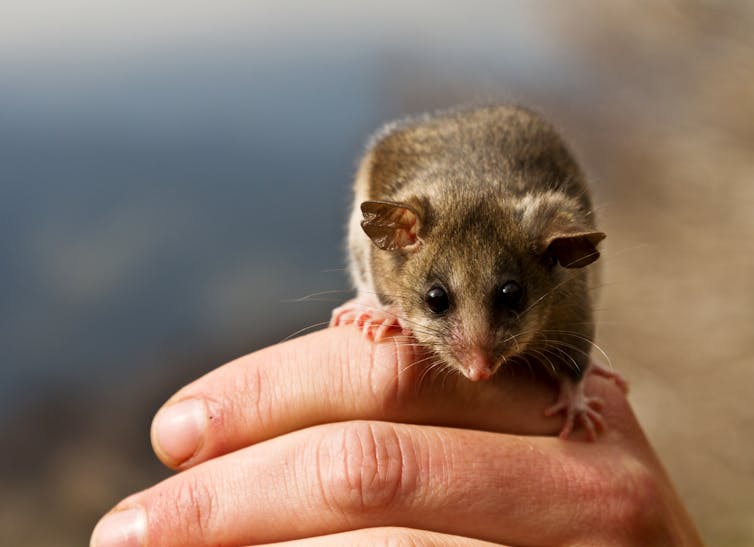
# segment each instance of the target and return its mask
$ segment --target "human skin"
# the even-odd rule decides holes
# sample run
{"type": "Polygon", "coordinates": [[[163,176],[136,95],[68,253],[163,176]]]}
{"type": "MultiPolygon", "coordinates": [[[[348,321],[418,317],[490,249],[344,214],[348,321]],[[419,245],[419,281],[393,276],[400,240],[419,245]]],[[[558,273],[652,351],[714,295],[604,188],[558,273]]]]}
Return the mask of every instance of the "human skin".
{"type": "Polygon", "coordinates": [[[247,355],[213,371],[180,390],[160,409],[152,425],[152,442],[157,456],[167,465],[182,472],[120,502],[96,527],[91,544],[100,547],[121,546],[255,545],[279,542],[288,545],[503,545],[702,545],[698,534],[641,429],[622,391],[607,379],[589,376],[587,390],[603,399],[607,429],[592,443],[575,433],[568,441],[556,438],[563,417],[544,417],[543,410],[555,397],[555,388],[531,374],[499,375],[494,382],[472,383],[458,375],[427,374],[421,362],[427,357],[407,337],[391,337],[377,344],[365,340],[355,328],[341,327],[322,331],[247,355]]]}

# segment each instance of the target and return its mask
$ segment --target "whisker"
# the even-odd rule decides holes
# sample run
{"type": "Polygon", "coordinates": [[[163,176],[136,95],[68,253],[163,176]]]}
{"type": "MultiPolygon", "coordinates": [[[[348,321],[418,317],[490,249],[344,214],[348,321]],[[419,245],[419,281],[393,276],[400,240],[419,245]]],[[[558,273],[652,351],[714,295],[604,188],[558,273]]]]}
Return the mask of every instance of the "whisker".
{"type": "Polygon", "coordinates": [[[417,383],[417,386],[422,386],[426,378],[427,378],[432,374],[435,369],[442,367],[444,363],[441,359],[437,358],[432,360],[426,365],[417,383]]]}
{"type": "Polygon", "coordinates": [[[633,252],[637,250],[655,247],[647,243],[640,243],[635,245],[623,248],[619,250],[614,250],[609,253],[604,255],[604,259],[612,261],[616,258],[619,258],[623,255],[629,252],[633,252]]]}
{"type": "Polygon", "coordinates": [[[312,302],[319,303],[328,303],[336,306],[343,301],[342,299],[336,298],[325,298],[309,297],[299,299],[285,299],[280,301],[281,304],[296,303],[312,302]]]}
{"type": "Polygon", "coordinates": [[[343,289],[331,289],[333,290],[328,290],[316,292],[311,294],[296,298],[284,299],[280,302],[287,303],[293,303],[304,302],[309,301],[317,297],[326,295],[339,294],[349,293],[353,291],[343,289]]]}
{"type": "MultiPolygon", "coordinates": [[[[542,332],[546,332],[554,334],[561,334],[573,337],[582,340],[586,342],[596,349],[606,360],[609,367],[613,368],[612,362],[609,356],[603,349],[601,346],[591,339],[583,335],[583,334],[571,331],[561,330],[548,330],[542,332]]],[[[565,344],[565,341],[560,343],[565,344]]]]}
{"type": "Polygon", "coordinates": [[[595,257],[599,257],[600,253],[600,251],[596,250],[595,251],[586,255],[582,256],[579,257],[565,265],[562,267],[568,268],[586,258],[595,257]]]}
{"type": "Polygon", "coordinates": [[[538,304],[545,298],[553,293],[559,288],[568,282],[572,281],[572,276],[567,276],[566,278],[547,291],[524,310],[522,311],[520,315],[523,316],[526,314],[538,304]]]}
{"type": "MultiPolygon", "coordinates": [[[[567,359],[564,364],[568,366],[578,374],[581,374],[583,371],[583,367],[579,365],[577,361],[569,353],[557,346],[553,345],[549,345],[544,351],[557,358],[557,354],[554,354],[553,351],[557,351],[559,355],[561,355],[567,359]]],[[[562,357],[558,359],[562,362],[562,357]]]]}
{"type": "Polygon", "coordinates": [[[527,352],[537,357],[540,362],[544,365],[549,365],[550,370],[552,371],[553,375],[557,375],[557,369],[547,355],[543,353],[538,349],[528,348],[527,352]]]}
{"type": "Polygon", "coordinates": [[[413,368],[422,365],[429,362],[430,363],[439,359],[436,355],[430,355],[421,359],[414,361],[410,364],[402,369],[399,373],[403,373],[413,368]]]}
{"type": "Polygon", "coordinates": [[[288,341],[302,334],[316,329],[325,326],[329,325],[329,321],[325,321],[323,322],[318,322],[300,329],[282,339],[280,343],[288,341]]]}

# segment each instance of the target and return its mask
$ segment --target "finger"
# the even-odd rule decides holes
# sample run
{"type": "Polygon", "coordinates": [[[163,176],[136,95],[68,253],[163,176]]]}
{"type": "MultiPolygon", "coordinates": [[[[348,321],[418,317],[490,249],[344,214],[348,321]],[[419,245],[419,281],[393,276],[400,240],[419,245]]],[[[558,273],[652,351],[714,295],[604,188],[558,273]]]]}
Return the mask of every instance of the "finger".
{"type": "Polygon", "coordinates": [[[370,343],[355,329],[344,327],[328,329],[250,354],[215,370],[178,392],[158,413],[152,425],[152,443],[159,458],[170,467],[187,468],[200,462],[254,443],[316,424],[355,419],[374,419],[465,427],[514,433],[553,434],[561,429],[562,416],[546,417],[541,413],[554,396],[552,387],[528,373],[516,374],[512,371],[500,373],[493,381],[473,383],[454,373],[439,375],[426,371],[432,357],[422,353],[410,337],[396,336],[379,343],[370,343]]]}
{"type": "MultiPolygon", "coordinates": [[[[644,532],[642,518],[650,507],[661,506],[649,471],[628,453],[616,450],[617,442],[581,443],[546,437],[522,437],[468,430],[376,422],[357,421],[320,426],[285,435],[203,463],[125,501],[118,509],[140,508],[144,545],[242,545],[274,542],[380,526],[410,527],[510,544],[530,544],[533,537],[542,545],[571,543],[583,531],[606,536],[617,531],[644,532]]],[[[101,522],[94,534],[113,533],[101,522]]]]}
{"type": "Polygon", "coordinates": [[[375,545],[417,547],[502,547],[501,544],[487,542],[482,540],[421,530],[397,527],[381,527],[377,528],[370,528],[311,538],[276,543],[267,545],[278,547],[331,547],[335,545],[342,547],[374,547],[375,545]]]}

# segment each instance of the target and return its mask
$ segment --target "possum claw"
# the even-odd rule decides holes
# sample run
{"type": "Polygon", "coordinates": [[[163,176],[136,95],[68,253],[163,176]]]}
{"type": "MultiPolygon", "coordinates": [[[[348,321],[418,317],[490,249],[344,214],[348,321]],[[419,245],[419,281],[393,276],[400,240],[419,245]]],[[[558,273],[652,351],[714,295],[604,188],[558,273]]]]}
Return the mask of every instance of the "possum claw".
{"type": "Polygon", "coordinates": [[[629,383],[617,372],[607,368],[605,366],[592,362],[587,371],[587,374],[591,374],[598,375],[613,381],[623,392],[625,394],[627,394],[629,390],[629,383]]]}
{"type": "Polygon", "coordinates": [[[403,329],[396,313],[388,309],[381,308],[378,304],[357,298],[347,302],[333,310],[330,325],[335,326],[355,324],[368,340],[378,342],[386,338],[389,332],[396,329],[401,330],[403,329]]]}

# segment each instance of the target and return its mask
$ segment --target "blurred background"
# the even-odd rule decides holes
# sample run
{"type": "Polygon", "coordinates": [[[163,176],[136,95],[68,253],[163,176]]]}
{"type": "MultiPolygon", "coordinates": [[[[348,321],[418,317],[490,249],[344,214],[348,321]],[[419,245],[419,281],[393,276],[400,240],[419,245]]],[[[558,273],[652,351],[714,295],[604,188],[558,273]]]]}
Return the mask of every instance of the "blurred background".
{"type": "Polygon", "coordinates": [[[632,384],[631,401],[706,540],[713,545],[754,545],[754,145],[754,4],[745,1],[463,2],[232,1],[28,2],[5,0],[0,4],[0,423],[0,537],[4,546],[85,545],[95,521],[117,500],[168,475],[151,454],[147,431],[154,411],[181,385],[222,363],[328,319],[333,302],[295,302],[314,291],[347,289],[342,242],[354,164],[370,131],[393,117],[481,99],[522,101],[543,111],[564,131],[593,182],[603,228],[608,234],[598,340],[632,384]]]}

